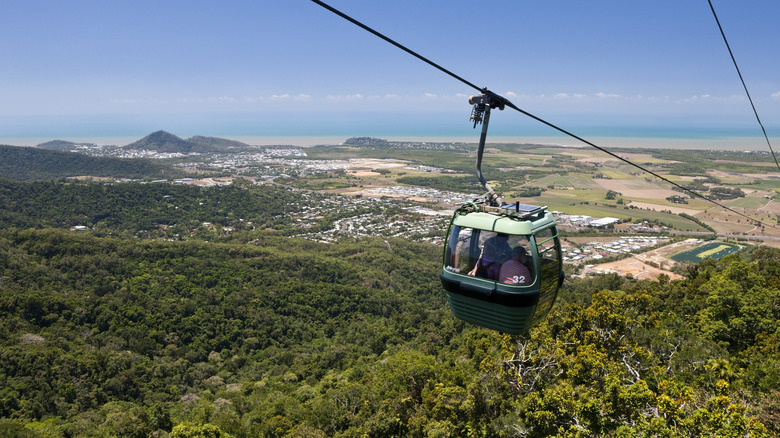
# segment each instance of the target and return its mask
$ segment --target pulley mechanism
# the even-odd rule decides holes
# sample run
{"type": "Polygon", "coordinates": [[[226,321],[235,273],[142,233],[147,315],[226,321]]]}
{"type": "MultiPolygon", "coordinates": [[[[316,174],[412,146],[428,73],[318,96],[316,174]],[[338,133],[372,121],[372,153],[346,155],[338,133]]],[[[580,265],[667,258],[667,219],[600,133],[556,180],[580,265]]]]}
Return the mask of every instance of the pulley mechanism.
{"type": "Polygon", "coordinates": [[[491,92],[485,88],[483,88],[483,94],[469,97],[469,102],[473,107],[470,118],[474,123],[474,128],[483,122],[483,116],[486,110],[494,108],[498,108],[499,110],[503,110],[505,106],[505,99],[502,97],[491,92]]]}

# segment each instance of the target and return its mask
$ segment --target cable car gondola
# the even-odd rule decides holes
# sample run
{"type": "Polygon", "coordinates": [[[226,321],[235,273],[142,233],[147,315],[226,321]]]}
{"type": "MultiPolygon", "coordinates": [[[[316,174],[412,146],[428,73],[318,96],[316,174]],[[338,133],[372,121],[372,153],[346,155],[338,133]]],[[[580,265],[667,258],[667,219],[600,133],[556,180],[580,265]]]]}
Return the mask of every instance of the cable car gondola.
{"type": "Polygon", "coordinates": [[[491,108],[504,109],[503,98],[485,89],[481,95],[470,97],[469,102],[474,106],[471,118],[475,125],[483,123],[477,155],[477,176],[486,192],[483,198],[463,204],[453,215],[447,233],[440,278],[453,314],[460,319],[487,328],[510,334],[522,334],[545,317],[552,307],[564,277],[562,269],[560,242],[555,221],[547,207],[518,204],[504,204],[482,175],[481,165],[491,108]]]}

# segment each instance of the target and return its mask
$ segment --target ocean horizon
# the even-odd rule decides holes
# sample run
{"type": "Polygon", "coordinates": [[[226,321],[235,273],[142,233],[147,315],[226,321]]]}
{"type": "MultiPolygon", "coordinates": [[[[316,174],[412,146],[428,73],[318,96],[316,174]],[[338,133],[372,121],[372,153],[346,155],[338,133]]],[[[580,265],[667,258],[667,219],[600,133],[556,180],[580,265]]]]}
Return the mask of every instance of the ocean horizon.
{"type": "MultiPolygon", "coordinates": [[[[279,145],[310,146],[342,143],[350,137],[376,137],[393,141],[478,143],[481,128],[475,128],[463,113],[423,114],[371,113],[322,113],[252,114],[242,113],[205,116],[201,114],[168,115],[30,116],[0,116],[0,145],[33,146],[54,140],[122,146],[138,140],[155,131],[163,130],[183,138],[198,135],[231,139],[253,145],[279,145]]],[[[766,141],[758,125],[743,120],[736,124],[722,123],[687,125],[677,122],[654,124],[641,120],[617,120],[613,126],[571,117],[558,126],[596,145],[607,148],[646,148],[749,151],[769,151],[766,141]]],[[[590,147],[585,143],[528,119],[507,118],[503,113],[491,117],[487,142],[554,145],[569,147],[590,147]]],[[[780,143],[780,128],[766,130],[772,143],[780,143]]]]}

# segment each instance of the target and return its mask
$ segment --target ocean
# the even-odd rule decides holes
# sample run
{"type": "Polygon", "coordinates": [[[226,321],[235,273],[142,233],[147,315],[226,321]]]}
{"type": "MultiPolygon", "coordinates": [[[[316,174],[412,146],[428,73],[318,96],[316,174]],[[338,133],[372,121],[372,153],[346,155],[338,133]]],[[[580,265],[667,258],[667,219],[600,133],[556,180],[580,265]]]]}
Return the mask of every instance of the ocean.
{"type": "MultiPolygon", "coordinates": [[[[324,144],[340,144],[349,137],[368,136],[400,141],[478,143],[480,131],[468,119],[466,111],[441,113],[356,112],[350,113],[309,112],[249,114],[178,114],[34,116],[0,116],[0,144],[31,146],[53,140],[119,145],[129,144],[157,130],[164,130],[183,138],[199,135],[227,138],[254,145],[287,145],[310,146],[324,144]]],[[[601,147],[743,150],[766,151],[768,147],[758,124],[741,121],[735,124],[721,123],[686,125],[677,122],[657,123],[615,120],[613,126],[568,116],[556,125],[601,147]]],[[[527,143],[568,146],[589,146],[531,119],[494,111],[491,120],[487,143],[527,143]]],[[[767,129],[772,145],[780,144],[780,128],[767,129]]]]}

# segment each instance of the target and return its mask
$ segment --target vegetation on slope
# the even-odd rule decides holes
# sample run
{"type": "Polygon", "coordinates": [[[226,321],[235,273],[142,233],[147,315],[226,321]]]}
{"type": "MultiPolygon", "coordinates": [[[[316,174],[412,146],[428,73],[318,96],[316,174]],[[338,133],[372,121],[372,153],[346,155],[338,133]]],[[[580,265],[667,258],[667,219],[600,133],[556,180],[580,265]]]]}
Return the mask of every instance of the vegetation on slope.
{"type": "Polygon", "coordinates": [[[174,178],[182,174],[178,171],[150,160],[138,159],[128,159],[108,157],[92,157],[78,153],[58,151],[27,147],[6,146],[0,145],[0,174],[2,178],[19,181],[26,181],[47,180],[81,176],[105,177],[150,180],[165,178],[174,178]]]}
{"type": "Polygon", "coordinates": [[[302,201],[301,196],[277,187],[253,188],[238,184],[228,186],[203,188],[189,185],[122,183],[113,184],[39,182],[33,183],[19,183],[0,180],[0,223],[19,228],[68,228],[78,225],[103,233],[133,234],[172,237],[176,234],[188,236],[206,222],[229,227],[286,229],[291,226],[286,214],[298,207],[302,201]]]}
{"type": "Polygon", "coordinates": [[[437,279],[441,248],[395,239],[373,238],[326,244],[282,237],[290,222],[286,215],[301,202],[302,192],[243,185],[205,189],[159,184],[1,183],[0,194],[0,436],[232,436],[236,437],[411,436],[539,437],[554,436],[772,436],[780,433],[780,352],[779,346],[780,251],[762,248],[693,266],[682,281],[631,282],[612,276],[569,282],[547,320],[525,336],[511,337],[471,326],[452,318],[437,279]],[[252,222],[259,227],[218,243],[196,239],[169,241],[171,235],[151,233],[208,220],[223,226],[252,222]],[[78,221],[94,231],[80,234],[63,230],[78,221]]]}
{"type": "Polygon", "coordinates": [[[195,136],[187,139],[183,139],[173,134],[161,130],[152,133],[143,138],[136,141],[125,146],[126,149],[149,150],[165,153],[181,153],[186,154],[194,152],[203,153],[224,151],[230,149],[248,149],[251,147],[244,143],[233,140],[215,137],[195,136]]]}
{"type": "Polygon", "coordinates": [[[49,230],[6,230],[0,233],[0,401],[0,427],[37,436],[146,436],[153,434],[217,433],[244,436],[769,436],[779,431],[777,398],[780,385],[777,301],[780,297],[780,251],[758,248],[747,262],[734,256],[694,266],[685,281],[631,283],[614,276],[572,282],[547,321],[526,336],[513,338],[466,325],[451,317],[437,281],[438,249],[401,240],[370,239],[329,245],[265,235],[252,245],[124,240],[49,230]]]}

